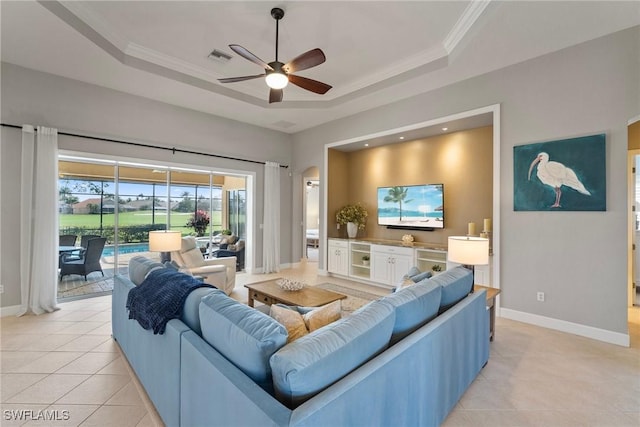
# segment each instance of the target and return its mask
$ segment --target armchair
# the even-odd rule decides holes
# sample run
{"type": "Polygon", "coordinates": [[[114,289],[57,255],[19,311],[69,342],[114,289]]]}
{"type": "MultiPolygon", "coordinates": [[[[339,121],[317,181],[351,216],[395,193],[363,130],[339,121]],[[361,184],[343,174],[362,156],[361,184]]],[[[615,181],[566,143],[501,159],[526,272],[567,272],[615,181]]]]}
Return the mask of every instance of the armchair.
{"type": "Polygon", "coordinates": [[[236,258],[232,257],[209,259],[205,260],[197,245],[194,237],[182,237],[182,245],[180,250],[171,252],[171,257],[180,267],[185,269],[194,275],[202,276],[205,282],[215,286],[229,295],[233,290],[235,286],[236,270],[236,258]]]}
{"type": "Polygon", "coordinates": [[[245,259],[245,244],[244,240],[240,240],[233,244],[220,244],[220,249],[215,253],[215,257],[219,258],[230,257],[236,257],[236,271],[240,271],[244,269],[245,259]]]}

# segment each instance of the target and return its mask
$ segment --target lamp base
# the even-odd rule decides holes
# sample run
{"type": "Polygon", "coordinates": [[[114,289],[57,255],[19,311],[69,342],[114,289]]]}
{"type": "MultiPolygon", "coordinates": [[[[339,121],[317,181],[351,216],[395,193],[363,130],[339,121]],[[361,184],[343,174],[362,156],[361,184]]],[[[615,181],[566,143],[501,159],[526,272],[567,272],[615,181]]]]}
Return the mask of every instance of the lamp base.
{"type": "Polygon", "coordinates": [[[160,262],[163,264],[167,262],[171,262],[171,253],[169,252],[160,252],[160,262]]]}

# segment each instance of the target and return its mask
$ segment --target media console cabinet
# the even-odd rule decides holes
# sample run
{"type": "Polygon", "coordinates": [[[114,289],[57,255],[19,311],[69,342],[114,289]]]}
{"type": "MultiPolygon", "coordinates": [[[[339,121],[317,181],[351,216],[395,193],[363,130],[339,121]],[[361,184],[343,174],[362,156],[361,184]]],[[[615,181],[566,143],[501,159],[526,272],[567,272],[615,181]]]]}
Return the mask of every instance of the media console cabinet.
{"type": "MultiPolygon", "coordinates": [[[[388,288],[392,288],[396,286],[401,278],[411,267],[416,266],[422,271],[430,271],[436,264],[444,270],[460,265],[448,261],[446,246],[424,243],[414,243],[410,245],[406,245],[399,241],[395,241],[372,239],[350,239],[328,238],[327,250],[328,272],[333,275],[340,276],[388,288]]],[[[491,258],[488,266],[475,266],[475,284],[491,286],[491,258]]]]}

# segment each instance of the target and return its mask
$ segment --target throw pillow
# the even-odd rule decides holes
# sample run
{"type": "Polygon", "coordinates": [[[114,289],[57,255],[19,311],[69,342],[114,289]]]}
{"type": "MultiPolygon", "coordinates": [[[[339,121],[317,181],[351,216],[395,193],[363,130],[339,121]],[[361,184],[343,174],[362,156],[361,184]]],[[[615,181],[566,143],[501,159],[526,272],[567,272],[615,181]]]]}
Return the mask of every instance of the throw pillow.
{"type": "Polygon", "coordinates": [[[312,332],[341,318],[341,303],[339,300],[310,311],[303,315],[304,322],[308,331],[312,332]]]}
{"type": "Polygon", "coordinates": [[[432,272],[428,271],[426,271],[419,274],[412,276],[411,279],[414,283],[417,283],[425,279],[431,278],[432,276],[432,272]]]}
{"type": "Polygon", "coordinates": [[[294,341],[341,318],[341,305],[340,301],[335,301],[318,308],[298,307],[290,307],[279,304],[272,305],[270,309],[270,316],[283,325],[289,333],[287,344],[294,341]]]}
{"type": "Polygon", "coordinates": [[[421,272],[418,268],[414,266],[409,270],[405,276],[406,277],[412,278],[412,277],[421,273],[421,272]]]}
{"type": "Polygon", "coordinates": [[[308,334],[308,331],[303,318],[299,312],[275,304],[270,306],[270,316],[274,318],[278,322],[287,328],[288,334],[287,343],[292,342],[301,337],[308,334]]]}

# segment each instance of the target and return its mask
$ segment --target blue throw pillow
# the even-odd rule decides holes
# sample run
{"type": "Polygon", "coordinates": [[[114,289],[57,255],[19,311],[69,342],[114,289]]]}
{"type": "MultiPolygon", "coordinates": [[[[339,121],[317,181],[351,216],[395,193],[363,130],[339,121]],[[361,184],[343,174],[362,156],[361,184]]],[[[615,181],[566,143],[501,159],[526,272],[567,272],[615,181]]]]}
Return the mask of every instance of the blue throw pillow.
{"type": "Polygon", "coordinates": [[[281,402],[290,408],[294,408],[337,381],[387,348],[395,320],[395,311],[393,306],[378,299],[366,305],[349,316],[326,326],[300,338],[284,347],[273,355],[270,362],[273,373],[273,380],[276,396],[281,402]]]}
{"type": "Polygon", "coordinates": [[[432,272],[428,271],[426,271],[421,273],[420,273],[411,277],[411,280],[416,283],[417,283],[425,279],[428,279],[432,277],[432,272]]]}
{"type": "Polygon", "coordinates": [[[203,297],[200,306],[200,323],[203,338],[212,346],[264,389],[270,393],[273,389],[269,359],[274,353],[286,344],[288,335],[286,328],[274,319],[263,313],[238,302],[220,292],[215,292],[203,297]]]}
{"type": "Polygon", "coordinates": [[[421,273],[421,272],[418,268],[414,266],[409,270],[405,276],[410,278],[414,278],[412,277],[415,276],[421,273]]]}

